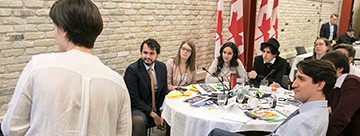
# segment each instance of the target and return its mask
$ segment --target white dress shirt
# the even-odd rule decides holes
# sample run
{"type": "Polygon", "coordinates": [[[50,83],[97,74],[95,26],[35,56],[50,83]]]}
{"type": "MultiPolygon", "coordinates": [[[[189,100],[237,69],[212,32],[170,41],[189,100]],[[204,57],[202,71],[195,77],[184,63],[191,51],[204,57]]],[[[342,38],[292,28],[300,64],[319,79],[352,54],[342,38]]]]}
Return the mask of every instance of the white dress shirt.
{"type": "Polygon", "coordinates": [[[299,107],[299,111],[300,113],[289,120],[278,128],[275,133],[272,134],[272,136],[325,136],[327,131],[329,120],[329,115],[327,107],[327,101],[325,100],[316,100],[318,101],[313,101],[307,102],[303,104],[299,107]]]}
{"type": "Polygon", "coordinates": [[[130,136],[132,131],[131,116],[131,109],[129,95],[125,84],[122,77],[117,73],[106,66],[96,57],[90,54],[76,50],[60,53],[44,54],[33,56],[32,60],[27,64],[20,77],[15,90],[7,112],[5,116],[1,127],[5,135],[16,136],[30,135],[31,136],[53,136],[57,135],[72,136],[97,136],[101,135],[108,136],[113,136],[117,135],[126,136],[130,136]]]}
{"type": "Polygon", "coordinates": [[[356,76],[360,77],[360,69],[354,65],[350,64],[350,68],[349,71],[350,69],[349,74],[357,75],[356,76]]]}

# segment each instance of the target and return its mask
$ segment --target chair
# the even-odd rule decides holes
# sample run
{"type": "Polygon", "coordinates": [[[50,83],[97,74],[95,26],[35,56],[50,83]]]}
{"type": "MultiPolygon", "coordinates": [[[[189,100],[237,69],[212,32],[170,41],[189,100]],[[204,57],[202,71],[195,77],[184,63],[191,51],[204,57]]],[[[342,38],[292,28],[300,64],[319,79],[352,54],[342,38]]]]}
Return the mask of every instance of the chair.
{"type": "Polygon", "coordinates": [[[299,55],[307,53],[304,47],[305,46],[299,46],[295,47],[297,54],[298,55],[299,55]]]}
{"type": "Polygon", "coordinates": [[[151,122],[150,124],[146,124],[147,135],[150,136],[151,136],[151,134],[152,128],[156,126],[155,122],[151,122]]]}

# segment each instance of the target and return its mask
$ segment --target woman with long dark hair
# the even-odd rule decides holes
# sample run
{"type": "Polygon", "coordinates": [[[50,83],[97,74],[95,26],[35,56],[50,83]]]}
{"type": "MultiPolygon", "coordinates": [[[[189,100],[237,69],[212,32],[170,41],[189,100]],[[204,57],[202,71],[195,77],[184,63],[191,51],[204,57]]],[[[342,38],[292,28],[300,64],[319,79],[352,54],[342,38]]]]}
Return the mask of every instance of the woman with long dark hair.
{"type": "Polygon", "coordinates": [[[244,82],[246,72],[244,67],[242,63],[238,58],[239,55],[238,50],[236,46],[233,42],[228,42],[224,44],[223,44],[220,49],[220,56],[219,56],[214,60],[213,61],[209,69],[209,73],[214,73],[214,76],[207,73],[205,81],[206,83],[210,83],[219,82],[217,78],[217,77],[221,77],[223,81],[227,81],[230,79],[230,75],[233,73],[238,75],[237,83],[238,82],[244,82]]]}

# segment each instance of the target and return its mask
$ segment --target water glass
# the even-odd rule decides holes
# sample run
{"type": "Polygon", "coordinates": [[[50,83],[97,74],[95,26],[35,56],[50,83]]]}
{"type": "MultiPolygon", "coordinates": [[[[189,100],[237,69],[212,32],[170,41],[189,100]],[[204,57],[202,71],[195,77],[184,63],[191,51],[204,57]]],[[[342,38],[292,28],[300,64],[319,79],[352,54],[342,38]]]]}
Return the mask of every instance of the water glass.
{"type": "Polygon", "coordinates": [[[221,108],[225,105],[226,101],[226,94],[218,94],[217,98],[217,102],[218,104],[221,108]]]}
{"type": "Polygon", "coordinates": [[[245,99],[245,94],[244,96],[243,92],[238,92],[237,96],[237,100],[240,104],[243,103],[244,97],[245,99]]]}
{"type": "Polygon", "coordinates": [[[269,85],[269,81],[265,79],[263,79],[262,81],[261,79],[260,85],[263,86],[268,86],[269,85]]]}

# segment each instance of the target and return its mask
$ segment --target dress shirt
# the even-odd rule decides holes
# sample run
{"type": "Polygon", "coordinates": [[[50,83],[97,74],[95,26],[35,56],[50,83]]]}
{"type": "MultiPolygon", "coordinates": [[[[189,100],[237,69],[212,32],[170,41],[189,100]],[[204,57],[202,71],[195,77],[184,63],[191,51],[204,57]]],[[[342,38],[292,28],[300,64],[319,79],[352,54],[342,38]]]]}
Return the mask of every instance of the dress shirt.
{"type": "MultiPolygon", "coordinates": [[[[242,63],[238,58],[237,61],[239,65],[236,67],[230,67],[230,63],[224,63],[224,64],[221,70],[223,72],[221,72],[216,76],[221,77],[226,78],[226,77],[230,79],[230,75],[233,73],[238,73],[240,77],[240,78],[237,79],[237,82],[243,83],[245,79],[246,72],[244,67],[242,63]]],[[[214,83],[219,82],[217,78],[213,76],[208,73],[207,74],[205,80],[206,83],[214,83]]],[[[211,73],[215,73],[217,69],[218,59],[214,59],[208,71],[211,73]]]]}
{"type": "Polygon", "coordinates": [[[329,121],[329,115],[327,107],[327,101],[325,100],[318,100],[314,101],[306,102],[299,107],[299,111],[300,113],[289,120],[278,128],[275,133],[271,134],[274,136],[324,136],[326,133],[329,121]]]}
{"type": "Polygon", "coordinates": [[[100,136],[98,135],[113,136],[117,135],[126,136],[130,136],[132,131],[130,99],[127,89],[122,77],[117,73],[106,66],[96,57],[90,54],[76,50],[71,50],[66,52],[58,53],[44,54],[33,56],[31,61],[25,67],[19,79],[7,112],[5,116],[1,127],[5,135],[16,136],[30,135],[31,136],[53,136],[57,135],[72,136],[100,136]]]}
{"type": "Polygon", "coordinates": [[[330,29],[330,33],[329,38],[330,41],[336,39],[332,37],[335,35],[333,34],[334,32],[334,25],[329,22],[330,29]]]}
{"type": "Polygon", "coordinates": [[[350,68],[349,74],[352,74],[357,76],[360,77],[360,69],[354,65],[352,65],[351,63],[350,68]]]}
{"type": "MultiPolygon", "coordinates": [[[[158,85],[156,73],[155,68],[155,64],[154,62],[151,66],[152,70],[152,74],[154,78],[154,79],[155,93],[158,89],[158,85]]],[[[150,68],[147,64],[143,63],[147,71],[149,71],[149,67],[150,68]]]]}

